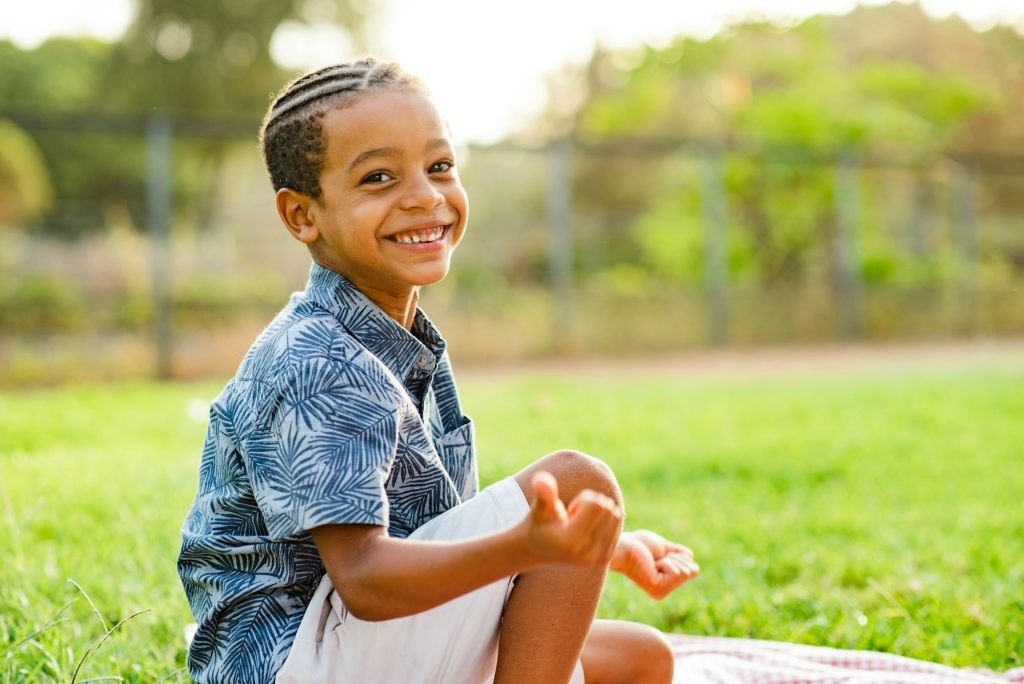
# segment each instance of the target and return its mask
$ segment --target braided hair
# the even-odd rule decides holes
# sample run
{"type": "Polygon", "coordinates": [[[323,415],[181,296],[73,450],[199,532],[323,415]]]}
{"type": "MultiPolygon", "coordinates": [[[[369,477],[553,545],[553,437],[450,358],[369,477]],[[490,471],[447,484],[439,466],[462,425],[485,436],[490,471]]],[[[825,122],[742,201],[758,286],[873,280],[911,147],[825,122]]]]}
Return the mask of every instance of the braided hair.
{"type": "Polygon", "coordinates": [[[327,112],[349,105],[359,94],[376,89],[408,90],[426,94],[426,86],[417,78],[403,71],[397,63],[383,62],[369,57],[360,60],[326,67],[302,76],[288,84],[275,98],[263,120],[259,136],[262,154],[275,191],[286,187],[311,197],[317,201],[321,199],[320,175],[325,162],[327,147],[321,123],[327,112]]]}

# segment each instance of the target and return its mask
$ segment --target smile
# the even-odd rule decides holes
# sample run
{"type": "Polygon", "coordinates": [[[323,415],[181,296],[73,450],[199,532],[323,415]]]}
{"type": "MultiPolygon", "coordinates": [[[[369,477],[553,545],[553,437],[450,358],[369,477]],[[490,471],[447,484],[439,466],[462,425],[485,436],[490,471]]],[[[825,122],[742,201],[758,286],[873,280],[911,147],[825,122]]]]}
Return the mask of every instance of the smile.
{"type": "Polygon", "coordinates": [[[404,244],[414,244],[435,242],[443,238],[451,225],[444,225],[431,228],[406,231],[387,236],[388,240],[404,244]]]}

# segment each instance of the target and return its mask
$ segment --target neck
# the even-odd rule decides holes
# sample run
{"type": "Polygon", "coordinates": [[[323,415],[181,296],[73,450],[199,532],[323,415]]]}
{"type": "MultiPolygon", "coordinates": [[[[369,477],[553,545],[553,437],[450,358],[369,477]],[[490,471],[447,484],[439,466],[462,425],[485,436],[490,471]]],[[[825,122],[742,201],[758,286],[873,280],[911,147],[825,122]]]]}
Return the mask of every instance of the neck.
{"type": "Polygon", "coordinates": [[[416,314],[419,298],[419,287],[415,287],[406,297],[400,297],[386,296],[382,298],[373,293],[363,292],[390,317],[407,330],[411,330],[416,314]]]}
{"type": "Polygon", "coordinates": [[[408,291],[396,292],[382,290],[353,278],[346,276],[355,287],[401,326],[407,330],[411,330],[416,314],[419,298],[419,286],[411,287],[408,291]]]}
{"type": "Polygon", "coordinates": [[[346,274],[341,269],[332,267],[329,262],[316,259],[317,263],[326,268],[342,275],[358,290],[380,308],[401,326],[407,330],[411,330],[416,314],[419,298],[420,286],[410,286],[397,291],[383,289],[355,275],[346,274]]]}

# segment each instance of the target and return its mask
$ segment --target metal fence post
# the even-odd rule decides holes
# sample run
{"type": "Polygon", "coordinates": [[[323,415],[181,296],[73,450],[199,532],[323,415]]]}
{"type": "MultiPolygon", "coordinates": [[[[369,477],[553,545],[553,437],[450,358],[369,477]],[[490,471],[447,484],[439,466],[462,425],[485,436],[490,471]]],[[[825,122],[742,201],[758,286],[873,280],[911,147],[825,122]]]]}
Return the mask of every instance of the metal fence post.
{"type": "Polygon", "coordinates": [[[556,351],[572,351],[574,335],[574,318],[572,268],[573,263],[572,214],[572,185],[570,165],[571,143],[568,139],[562,138],[551,143],[548,148],[547,218],[550,233],[549,250],[549,277],[554,299],[551,325],[553,345],[556,351]]]}
{"type": "Polygon", "coordinates": [[[714,346],[727,345],[729,331],[727,246],[725,194],[725,180],[723,154],[719,148],[707,147],[702,156],[702,173],[703,181],[701,199],[705,239],[705,265],[704,274],[707,308],[708,342],[714,346]]]}
{"type": "Polygon", "coordinates": [[[862,287],[856,236],[859,224],[859,170],[856,160],[845,154],[836,165],[835,204],[837,218],[834,245],[834,255],[837,273],[838,302],[840,318],[840,334],[845,339],[857,339],[863,335],[863,316],[862,287]]]}
{"type": "Polygon", "coordinates": [[[962,333],[969,335],[975,333],[978,327],[978,243],[975,169],[965,163],[955,162],[953,166],[953,222],[960,263],[960,274],[958,280],[959,321],[962,333]]]}
{"type": "Polygon", "coordinates": [[[170,260],[171,254],[169,240],[172,206],[172,125],[165,116],[157,115],[149,119],[146,130],[147,203],[152,255],[152,275],[156,376],[160,379],[170,378],[172,371],[172,323],[170,260]]]}
{"type": "Polygon", "coordinates": [[[927,254],[927,236],[932,215],[932,192],[927,173],[918,172],[911,175],[911,211],[907,221],[905,242],[909,254],[916,259],[924,259],[927,254]]]}

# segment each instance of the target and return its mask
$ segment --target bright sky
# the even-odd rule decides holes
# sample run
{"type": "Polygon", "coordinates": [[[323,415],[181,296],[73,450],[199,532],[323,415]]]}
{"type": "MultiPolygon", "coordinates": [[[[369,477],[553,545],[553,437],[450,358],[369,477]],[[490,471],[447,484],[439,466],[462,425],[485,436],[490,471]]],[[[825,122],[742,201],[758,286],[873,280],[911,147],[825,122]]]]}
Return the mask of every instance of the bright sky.
{"type": "MultiPolygon", "coordinates": [[[[752,14],[779,19],[804,17],[817,13],[846,13],[855,5],[855,0],[717,0],[713,2],[690,2],[686,0],[518,0],[498,3],[484,0],[382,0],[385,5],[374,26],[377,55],[396,60],[429,83],[460,140],[492,141],[520,125],[543,106],[545,94],[544,75],[567,63],[584,63],[597,40],[612,47],[662,43],[679,34],[705,37],[731,21],[752,14]]],[[[29,49],[51,35],[90,35],[115,40],[132,19],[133,0],[0,0],[0,38],[9,38],[29,49]]],[[[346,34],[325,24],[312,28],[294,24],[280,30],[272,48],[276,60],[292,67],[314,67],[353,57],[346,34]]],[[[998,22],[1013,24],[1024,33],[1024,0],[921,0],[927,12],[940,17],[955,12],[982,29],[998,22]]],[[[311,5],[325,0],[307,0],[311,5]]]]}

